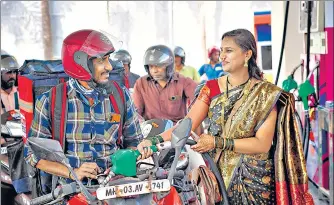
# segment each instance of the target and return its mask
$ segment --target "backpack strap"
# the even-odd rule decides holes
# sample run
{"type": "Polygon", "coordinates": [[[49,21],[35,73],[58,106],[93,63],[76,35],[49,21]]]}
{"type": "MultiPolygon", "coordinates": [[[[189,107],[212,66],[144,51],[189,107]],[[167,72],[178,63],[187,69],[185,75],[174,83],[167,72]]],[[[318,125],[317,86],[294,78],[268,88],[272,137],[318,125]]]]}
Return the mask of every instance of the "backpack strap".
{"type": "Polygon", "coordinates": [[[122,146],[122,142],[123,126],[124,120],[126,113],[126,109],[124,92],[123,90],[116,81],[112,81],[113,89],[112,93],[109,96],[109,98],[114,109],[116,113],[121,115],[120,124],[118,131],[118,135],[117,144],[118,146],[122,146]]]}
{"type": "Polygon", "coordinates": [[[129,79],[129,75],[124,75],[124,83],[126,88],[129,89],[130,88],[129,79]]]}
{"type": "Polygon", "coordinates": [[[50,117],[51,121],[52,139],[59,141],[64,151],[65,147],[65,134],[66,128],[67,108],[67,83],[61,83],[51,89],[51,92],[49,96],[50,102],[50,117]]]}
{"type": "MultiPolygon", "coordinates": [[[[64,151],[65,149],[65,133],[66,129],[67,107],[67,83],[63,82],[56,86],[51,89],[49,95],[49,114],[51,122],[51,125],[52,139],[59,141],[59,142],[62,147],[64,151]]],[[[52,175],[52,188],[51,186],[52,193],[55,189],[58,181],[58,176],[54,175],[52,175]]]]}

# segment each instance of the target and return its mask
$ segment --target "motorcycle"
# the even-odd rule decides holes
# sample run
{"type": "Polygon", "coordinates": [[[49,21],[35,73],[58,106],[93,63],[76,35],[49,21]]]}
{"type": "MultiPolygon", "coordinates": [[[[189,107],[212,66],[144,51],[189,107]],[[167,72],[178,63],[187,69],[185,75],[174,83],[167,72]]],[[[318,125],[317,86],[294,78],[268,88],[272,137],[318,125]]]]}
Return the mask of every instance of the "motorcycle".
{"type": "MultiPolygon", "coordinates": [[[[175,149],[175,153],[170,168],[163,168],[158,159],[164,161],[162,155],[157,158],[157,154],[152,155],[154,163],[150,169],[140,169],[140,164],[135,161],[140,154],[137,150],[125,149],[116,151],[111,157],[113,165],[108,174],[98,174],[97,184],[88,183],[84,186],[78,178],[68,162],[58,141],[40,138],[27,138],[33,152],[38,158],[61,163],[65,165],[73,176],[75,181],[69,184],[63,184],[54,189],[51,193],[31,200],[31,204],[54,204],[65,200],[69,204],[134,204],[138,203],[143,204],[180,204],[189,204],[184,201],[184,197],[178,193],[178,189],[182,189],[181,194],[186,189],[192,190],[192,183],[184,177],[185,173],[185,165],[182,166],[187,160],[180,161],[184,163],[178,163],[182,150],[185,146],[191,132],[191,125],[192,123],[190,119],[183,119],[172,133],[172,139],[170,145],[171,148],[175,149]],[[177,178],[182,178],[183,186],[179,187],[180,180],[177,178]]],[[[167,148],[167,146],[161,146],[151,146],[151,149],[156,152],[167,148]]]]}
{"type": "MultiPolygon", "coordinates": [[[[194,170],[201,166],[209,167],[214,174],[219,185],[220,190],[220,194],[223,195],[223,200],[222,204],[228,205],[226,189],[218,169],[212,159],[208,153],[203,153],[201,154],[192,150],[189,145],[194,145],[199,138],[197,134],[191,131],[191,137],[195,140],[188,139],[186,144],[183,148],[181,152],[180,158],[187,159],[184,163],[178,159],[181,168],[182,164],[186,167],[184,172],[188,175],[194,170]]],[[[154,136],[159,134],[169,129],[173,126],[173,122],[171,120],[154,119],[143,122],[140,126],[145,139],[148,136],[154,136]]],[[[173,152],[173,149],[163,149],[159,154],[160,157],[165,159],[170,158],[169,162],[173,159],[175,152],[173,152]]],[[[206,198],[209,197],[205,195],[204,190],[195,190],[197,197],[201,204],[206,204],[206,198]]],[[[183,191],[180,195],[185,195],[186,201],[187,197],[189,202],[194,201],[192,198],[193,194],[189,195],[189,191],[183,191]]],[[[170,164],[166,161],[162,160],[158,163],[164,165],[164,167],[170,168],[170,164]]],[[[205,83],[203,83],[196,89],[195,94],[199,95],[198,94],[200,90],[205,83]]],[[[151,163],[153,159],[149,158],[141,161],[151,163]]],[[[167,146],[168,142],[166,142],[161,145],[167,146]]],[[[195,186],[193,181],[192,186],[195,186]]],[[[188,179],[192,177],[189,175],[188,179]]]]}
{"type": "Polygon", "coordinates": [[[22,128],[20,121],[21,117],[19,113],[13,110],[5,113],[1,115],[1,138],[2,136],[1,145],[1,153],[0,157],[1,165],[1,181],[2,195],[7,197],[2,197],[3,204],[30,205],[31,196],[27,193],[23,193],[17,194],[12,184],[10,173],[10,168],[8,159],[7,148],[8,147],[16,143],[21,140],[23,135],[22,128]],[[15,196],[13,199],[9,196],[15,196]]]}

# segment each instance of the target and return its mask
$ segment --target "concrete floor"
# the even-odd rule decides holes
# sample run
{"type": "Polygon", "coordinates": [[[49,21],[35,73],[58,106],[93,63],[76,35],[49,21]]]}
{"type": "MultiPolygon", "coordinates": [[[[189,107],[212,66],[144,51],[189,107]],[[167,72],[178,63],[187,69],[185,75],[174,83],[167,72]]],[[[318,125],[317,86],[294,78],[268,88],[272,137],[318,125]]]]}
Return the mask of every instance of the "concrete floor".
{"type": "Polygon", "coordinates": [[[314,183],[309,182],[309,189],[311,194],[312,194],[315,204],[316,205],[329,205],[329,201],[323,200],[324,197],[323,197],[319,194],[318,189],[312,184],[314,183]]]}

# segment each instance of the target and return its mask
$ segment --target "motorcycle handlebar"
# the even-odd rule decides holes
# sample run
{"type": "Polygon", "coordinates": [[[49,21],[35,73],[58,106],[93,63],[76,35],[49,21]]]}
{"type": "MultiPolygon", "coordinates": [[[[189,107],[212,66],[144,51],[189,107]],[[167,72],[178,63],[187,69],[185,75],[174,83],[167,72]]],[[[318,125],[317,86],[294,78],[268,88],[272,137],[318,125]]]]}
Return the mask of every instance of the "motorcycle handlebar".
{"type": "Polygon", "coordinates": [[[33,205],[39,205],[48,203],[54,200],[54,198],[53,193],[49,193],[49,194],[38,197],[31,200],[30,204],[33,205]]]}
{"type": "MultiPolygon", "coordinates": [[[[167,179],[170,172],[170,169],[169,171],[162,168],[158,168],[155,174],[155,175],[157,178],[158,179],[167,179]]],[[[173,178],[183,178],[185,176],[185,172],[182,170],[178,170],[174,172],[173,178]]],[[[143,174],[137,175],[138,178],[143,181],[144,180],[148,178],[149,178],[150,174],[149,173],[145,173],[143,174]]]]}
{"type": "Polygon", "coordinates": [[[190,146],[197,144],[197,142],[193,140],[189,139],[187,139],[186,144],[188,145],[192,145],[190,146]]]}

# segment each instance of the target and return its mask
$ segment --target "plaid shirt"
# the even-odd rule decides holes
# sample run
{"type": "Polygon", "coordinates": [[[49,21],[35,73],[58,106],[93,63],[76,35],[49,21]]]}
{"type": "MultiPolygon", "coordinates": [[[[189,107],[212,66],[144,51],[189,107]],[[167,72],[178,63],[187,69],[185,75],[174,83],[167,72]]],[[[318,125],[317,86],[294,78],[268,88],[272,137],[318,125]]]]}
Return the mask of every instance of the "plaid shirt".
{"type": "MultiPolygon", "coordinates": [[[[116,142],[118,138],[118,132],[119,122],[111,122],[112,117],[115,116],[115,111],[108,97],[102,101],[96,100],[91,107],[87,98],[72,84],[75,82],[72,78],[67,85],[68,95],[68,106],[66,126],[66,147],[65,154],[69,160],[70,164],[73,168],[79,168],[83,162],[96,162],[99,167],[105,169],[111,166],[110,156],[118,149],[116,142]]],[[[39,96],[36,102],[35,107],[34,119],[29,133],[29,137],[34,137],[51,138],[51,123],[49,115],[49,91],[39,96]]],[[[137,114],[129,93],[124,87],[123,89],[125,94],[126,106],[126,114],[123,125],[123,145],[125,148],[131,146],[136,147],[143,138],[142,136],[137,114]]],[[[24,154],[27,162],[35,166],[39,160],[32,152],[28,144],[26,144],[24,154]]]]}

